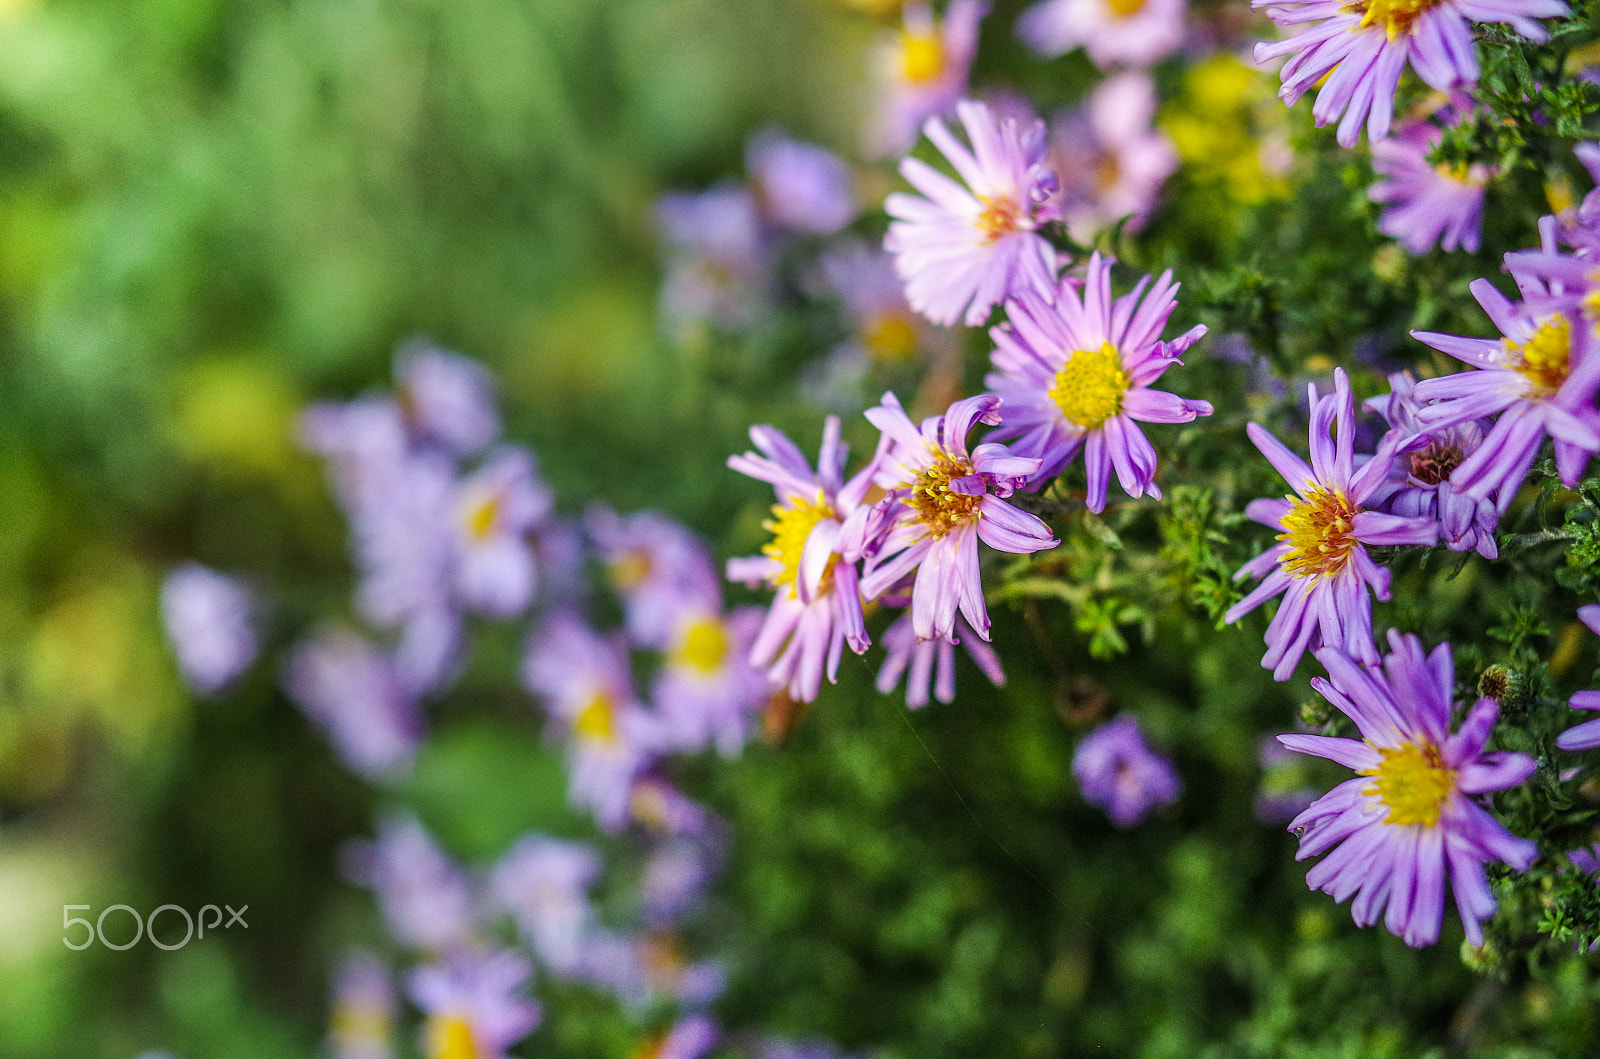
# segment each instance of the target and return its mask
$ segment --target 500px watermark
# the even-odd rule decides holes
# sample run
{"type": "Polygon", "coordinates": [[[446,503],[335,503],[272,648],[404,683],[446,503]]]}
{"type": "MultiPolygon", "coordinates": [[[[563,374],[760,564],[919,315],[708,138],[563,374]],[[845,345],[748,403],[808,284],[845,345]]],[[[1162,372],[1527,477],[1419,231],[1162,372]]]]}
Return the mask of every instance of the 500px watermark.
{"type": "MultiPolygon", "coordinates": [[[[249,927],[243,917],[249,906],[245,905],[236,910],[231,906],[204,905],[195,916],[177,904],[164,904],[143,917],[128,904],[114,904],[103,909],[94,920],[72,915],[76,911],[91,911],[91,905],[63,905],[63,943],[70,949],[82,951],[98,941],[107,948],[121,951],[132,947],[145,937],[159,948],[170,951],[182,948],[194,937],[204,938],[206,930],[228,929],[236,925],[242,928],[249,927]],[[124,941],[109,940],[105,930],[105,921],[113,912],[123,912],[134,921],[132,937],[124,941]],[[175,941],[158,938],[156,932],[157,919],[164,913],[168,915],[167,922],[172,922],[174,917],[181,917],[185,927],[182,938],[175,941]],[[71,933],[80,924],[84,929],[76,943],[71,933]],[[223,909],[228,913],[227,922],[223,921],[223,909]],[[213,917],[207,922],[208,912],[213,917]]],[[[173,934],[176,928],[163,927],[164,933],[173,934]]]]}

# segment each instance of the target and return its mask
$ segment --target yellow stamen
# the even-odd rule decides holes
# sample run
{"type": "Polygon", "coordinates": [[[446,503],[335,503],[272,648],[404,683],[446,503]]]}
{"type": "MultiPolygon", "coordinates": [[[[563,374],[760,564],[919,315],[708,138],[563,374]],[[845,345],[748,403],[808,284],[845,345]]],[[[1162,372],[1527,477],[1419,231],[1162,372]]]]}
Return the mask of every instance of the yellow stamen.
{"type": "Polygon", "coordinates": [[[926,536],[936,540],[942,538],[952,530],[979,519],[982,495],[969,495],[953,491],[950,487],[951,481],[973,474],[971,462],[956,459],[944,451],[933,449],[933,464],[905,485],[911,486],[911,493],[901,501],[916,511],[915,521],[927,526],[926,536]]]}
{"type": "Polygon", "coordinates": [[[946,62],[946,54],[936,26],[923,30],[905,30],[901,33],[900,62],[902,78],[909,84],[919,86],[933,83],[944,73],[946,62]]]}
{"type": "Polygon", "coordinates": [[[1302,579],[1336,574],[1344,567],[1358,542],[1353,533],[1355,516],[1359,511],[1341,490],[1312,486],[1306,499],[1288,497],[1292,507],[1281,519],[1285,532],[1276,537],[1291,546],[1279,560],[1290,576],[1302,579]]]}
{"type": "Polygon", "coordinates": [[[1504,338],[1507,351],[1515,358],[1511,366],[1532,384],[1534,395],[1543,397],[1554,394],[1567,380],[1570,369],[1571,331],[1570,324],[1561,313],[1555,313],[1543,321],[1528,340],[1520,344],[1504,338]]]}
{"type": "Polygon", "coordinates": [[[992,243],[1018,229],[1021,211],[1013,198],[1008,195],[999,195],[992,199],[981,195],[979,199],[984,207],[977,220],[977,226],[983,232],[985,244],[992,243]]]}
{"type": "MultiPolygon", "coordinates": [[[[820,488],[813,502],[798,498],[790,498],[789,506],[775,505],[771,509],[774,519],[762,522],[762,527],[773,534],[773,539],[761,549],[763,554],[782,564],[782,569],[768,579],[774,589],[787,585],[791,597],[797,595],[798,572],[805,542],[816,525],[825,519],[837,517],[820,488]]],[[[831,581],[832,562],[824,575],[822,584],[824,592],[831,581]]]]}
{"type": "Polygon", "coordinates": [[[1071,351],[1068,361],[1057,375],[1048,393],[1069,421],[1085,430],[1093,429],[1105,420],[1119,413],[1128,384],[1117,348],[1108,342],[1103,342],[1095,351],[1071,351]]]}
{"type": "Polygon", "coordinates": [[[502,496],[497,492],[492,492],[479,501],[472,505],[468,512],[466,521],[469,534],[474,541],[482,542],[488,539],[496,524],[502,496]]]}
{"type": "Polygon", "coordinates": [[[481,1059],[483,1052],[479,1049],[471,1025],[457,1014],[431,1017],[426,1026],[426,1052],[428,1059],[481,1059]]]}
{"type": "Polygon", "coordinates": [[[678,665],[694,670],[705,676],[713,676],[721,670],[729,650],[729,639],[725,626],[714,617],[707,616],[694,619],[688,625],[674,658],[678,665]]]}
{"type": "Polygon", "coordinates": [[[604,690],[596,690],[588,702],[574,719],[574,732],[581,739],[590,742],[614,745],[618,742],[615,724],[615,706],[604,690]]]}
{"type": "Polygon", "coordinates": [[[346,1001],[335,1004],[330,1021],[330,1036],[342,1046],[349,1046],[352,1050],[377,1044],[388,1044],[391,1032],[391,1019],[389,1011],[383,1006],[370,1003],[354,1003],[346,1001]]]}
{"type": "Polygon", "coordinates": [[[652,572],[652,561],[649,553],[643,548],[628,551],[607,565],[607,573],[614,586],[624,591],[636,588],[645,582],[652,572]]]}
{"type": "Polygon", "coordinates": [[[1357,0],[1344,8],[1347,12],[1363,14],[1362,20],[1357,28],[1361,29],[1380,24],[1385,30],[1389,40],[1394,41],[1411,32],[1414,24],[1421,14],[1443,0],[1357,0]]]}
{"type": "Polygon", "coordinates": [[[1143,10],[1146,0],[1105,0],[1105,6],[1108,14],[1115,20],[1124,20],[1129,18],[1143,10]]]}
{"type": "Polygon", "coordinates": [[[1455,772],[1444,764],[1439,748],[1431,743],[1409,743],[1390,748],[1378,747],[1383,760],[1375,769],[1364,770],[1359,774],[1375,777],[1375,782],[1363,792],[1377,795],[1388,811],[1386,822],[1400,826],[1421,825],[1425,827],[1435,826],[1445,803],[1455,787],[1455,772]]]}

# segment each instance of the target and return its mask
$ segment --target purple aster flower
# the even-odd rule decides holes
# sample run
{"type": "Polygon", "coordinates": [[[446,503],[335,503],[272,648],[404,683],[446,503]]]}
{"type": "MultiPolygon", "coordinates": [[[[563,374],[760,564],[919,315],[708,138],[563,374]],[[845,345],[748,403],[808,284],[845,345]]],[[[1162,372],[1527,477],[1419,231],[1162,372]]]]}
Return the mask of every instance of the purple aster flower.
{"type": "Polygon", "coordinates": [[[631,934],[597,930],[587,941],[581,978],[607,990],[630,1008],[641,1009],[665,999],[694,1008],[704,1007],[721,993],[725,980],[723,968],[714,961],[691,962],[686,956],[682,938],[673,931],[652,931],[631,934]]]}
{"type": "Polygon", "coordinates": [[[698,903],[721,867],[725,842],[723,830],[709,829],[700,834],[672,836],[654,845],[647,856],[640,885],[640,900],[645,921],[652,928],[665,928],[676,924],[698,903]]]}
{"type": "Polygon", "coordinates": [[[252,623],[256,601],[244,581],[191,562],[173,568],[162,582],[159,605],[163,624],[182,678],[195,693],[210,696],[222,691],[246,670],[259,652],[259,642],[252,623]]]}
{"type": "Polygon", "coordinates": [[[1308,388],[1311,413],[1309,465],[1256,423],[1247,424],[1248,436],[1296,492],[1292,497],[1252,500],[1245,512],[1250,519],[1281,531],[1276,544],[1240,568],[1234,578],[1261,577],[1261,583],[1223,617],[1230,624],[1275,596],[1285,596],[1267,629],[1264,664],[1278,681],[1288,680],[1308,647],[1335,646],[1366,662],[1376,663],[1371,617],[1371,595],[1388,600],[1390,572],[1372,561],[1364,545],[1427,545],[1437,541],[1437,521],[1378,512],[1368,507],[1371,497],[1384,485],[1394,451],[1384,447],[1358,471],[1353,467],[1354,405],[1346,372],[1336,368],[1334,394],[1319,396],[1313,383],[1308,388]]]}
{"type": "Polygon", "coordinates": [[[512,617],[524,611],[532,601],[537,584],[537,568],[528,536],[546,519],[553,505],[552,497],[539,478],[534,457],[523,448],[503,447],[490,454],[473,474],[459,482],[454,495],[456,558],[454,565],[456,594],[464,607],[496,617],[512,617]]]}
{"type": "Polygon", "coordinates": [[[629,1059],[698,1059],[707,1053],[717,1040],[719,1032],[714,1022],[706,1016],[697,1014],[681,1018],[666,1031],[648,1040],[631,1055],[629,1059]]]}
{"type": "Polygon", "coordinates": [[[346,875],[353,881],[374,891],[393,938],[409,948],[438,955],[465,949],[473,937],[476,922],[475,899],[468,879],[413,816],[393,816],[381,821],[375,842],[348,842],[342,854],[346,875]]]}
{"type": "Polygon", "coordinates": [[[479,363],[418,339],[404,344],[396,353],[395,374],[399,403],[405,423],[414,438],[439,446],[454,456],[466,456],[482,451],[499,435],[501,427],[494,396],[494,382],[489,372],[479,363]]]}
{"type": "Polygon", "coordinates": [[[1041,56],[1052,57],[1083,47],[1094,64],[1102,71],[1125,65],[1146,69],[1174,52],[1184,40],[1186,0],[1043,0],[1027,10],[1018,21],[1017,34],[1028,47],[1041,56]]]}
{"type": "Polygon", "coordinates": [[[1575,318],[1570,308],[1549,309],[1546,297],[1516,306],[1486,279],[1477,279],[1470,286],[1476,298],[1504,338],[1478,339],[1413,330],[1415,338],[1478,369],[1416,384],[1416,399],[1426,404],[1416,415],[1423,427],[1435,429],[1500,414],[1482,445],[1451,474],[1452,488],[1475,500],[1520,487],[1546,433],[1554,439],[1557,466],[1564,484],[1574,487],[1592,453],[1600,449],[1600,412],[1593,404],[1600,381],[1600,356],[1591,355],[1591,329],[1575,318]]]}
{"type": "Polygon", "coordinates": [[[1421,406],[1414,396],[1415,383],[1408,371],[1389,375],[1391,394],[1369,400],[1366,405],[1381,414],[1391,427],[1386,441],[1396,451],[1386,483],[1368,499],[1376,510],[1412,518],[1433,519],[1438,523],[1440,539],[1452,551],[1475,549],[1486,558],[1495,559],[1499,552],[1493,535],[1504,507],[1509,501],[1513,491],[1504,489],[1499,497],[1476,500],[1460,494],[1451,480],[1454,469],[1481,446],[1488,430],[1487,420],[1475,420],[1429,431],[1420,426],[1418,416],[1421,406]]]}
{"type": "Polygon", "coordinates": [[[879,108],[868,151],[883,158],[905,154],[915,143],[920,129],[927,119],[947,114],[966,93],[970,67],[977,49],[979,26],[988,9],[984,0],[952,0],[942,23],[935,18],[926,0],[911,0],[905,5],[901,32],[878,46],[879,108]]]}
{"type": "Polygon", "coordinates": [[[958,610],[978,637],[988,641],[990,623],[983,597],[977,546],[980,540],[999,551],[1017,554],[1050,549],[1059,543],[1042,520],[1009,504],[1005,498],[1038,469],[1039,460],[1014,455],[1004,444],[985,443],[969,450],[967,437],[975,423],[999,424],[1001,398],[987,394],[956,401],[944,415],[926,417],[919,428],[910,420],[893,394],[886,392],[880,405],[864,413],[890,443],[874,479],[887,493],[871,511],[861,591],[872,600],[894,588],[915,571],[911,610],[913,630],[918,639],[953,639],[958,610]]]}
{"type": "MultiPolygon", "coordinates": [[[[1593,258],[1600,250],[1600,144],[1580,143],[1574,147],[1574,154],[1587,171],[1595,187],[1590,190],[1576,207],[1568,207],[1559,211],[1556,216],[1558,232],[1561,242],[1574,249],[1580,258],[1593,258]]],[[[1585,70],[1586,80],[1594,80],[1595,69],[1585,70]]]]}
{"type": "Polygon", "coordinates": [[[1005,401],[1006,421],[993,437],[1014,440],[1017,453],[1040,460],[1039,472],[1029,482],[1035,487],[1053,477],[1082,449],[1088,478],[1087,504],[1092,511],[1102,511],[1112,472],[1129,496],[1162,496],[1154,482],[1157,454],[1136,422],[1182,423],[1213,412],[1211,404],[1148,388],[1207,330],[1201,324],[1168,343],[1159,337],[1177,303],[1170,271],[1161,274],[1146,298],[1146,276],[1130,292],[1113,301],[1110,291],[1111,260],[1094,253],[1089,260],[1087,277],[1081,282],[1065,277],[1055,298],[1041,299],[1025,290],[1007,304],[1007,322],[990,331],[996,347],[991,357],[997,370],[986,377],[986,384],[1005,401]]]}
{"type": "Polygon", "coordinates": [[[1086,801],[1104,810],[1118,829],[1126,829],[1138,823],[1152,810],[1175,802],[1180,792],[1180,783],[1169,761],[1148,748],[1135,717],[1125,714],[1100,726],[1082,740],[1074,755],[1072,770],[1082,789],[1086,801]]]}
{"type": "Polygon", "coordinates": [[[1438,940],[1448,878],[1469,944],[1482,944],[1481,925],[1496,909],[1482,866],[1497,859],[1522,872],[1529,867],[1537,851],[1533,842],[1513,836],[1480,803],[1481,796],[1521,784],[1537,765],[1524,754],[1484,751],[1499,710],[1493,699],[1479,698],[1456,733],[1449,732],[1455,671],[1448,643],[1425,655],[1419,638],[1391,631],[1382,668],[1365,667],[1342,651],[1329,649],[1316,652],[1329,677],[1312,679],[1313,687],[1357,725],[1361,739],[1286,734],[1279,739],[1289,749],[1329,759],[1357,771],[1357,776],[1338,785],[1293,820],[1288,829],[1300,836],[1299,861],[1333,850],[1307,874],[1308,885],[1342,901],[1353,896],[1352,917],[1359,926],[1370,926],[1386,908],[1385,927],[1415,948],[1438,940]]]}
{"type": "Polygon", "coordinates": [[[1325,78],[1312,112],[1318,127],[1340,118],[1336,138],[1341,147],[1354,147],[1364,120],[1370,142],[1381,139],[1391,126],[1395,89],[1407,63],[1429,85],[1442,93],[1476,83],[1479,71],[1470,22],[1505,22],[1531,41],[1544,42],[1548,34],[1534,19],[1567,15],[1569,7],[1561,0],[1252,0],[1252,8],[1263,9],[1281,26],[1317,23],[1283,41],[1255,45],[1254,58],[1258,64],[1286,55],[1294,56],[1280,70],[1282,86],[1278,95],[1291,107],[1311,87],[1325,78]]]}
{"type": "Polygon", "coordinates": [[[523,992],[533,969],[525,958],[508,950],[492,950],[479,954],[457,953],[445,963],[418,967],[408,979],[408,992],[427,1018],[422,1034],[422,1050],[427,1059],[504,1059],[507,1049],[528,1035],[539,1024],[542,1014],[540,1005],[523,992]]]}
{"type": "Polygon", "coordinates": [[[781,231],[830,236],[851,223],[859,212],[854,178],[848,166],[835,154],[817,145],[793,139],[774,129],[765,129],[753,136],[746,148],[746,166],[761,215],[781,231]]]}
{"type": "Polygon", "coordinates": [[[489,895],[496,904],[512,914],[521,933],[544,965],[556,975],[567,977],[575,973],[581,961],[583,942],[594,918],[587,891],[599,877],[602,866],[599,856],[590,846],[539,835],[528,835],[518,840],[493,868],[489,881],[489,895]]]}
{"type": "Polygon", "coordinates": [[[376,956],[366,951],[347,956],[341,963],[334,978],[328,1049],[333,1059],[394,1059],[393,1030],[398,1007],[393,980],[388,967],[376,956]]]}
{"type": "MultiPolygon", "coordinates": [[[[1497,174],[1497,168],[1480,163],[1464,166],[1429,164],[1428,155],[1440,144],[1444,129],[1433,121],[1406,121],[1397,133],[1372,144],[1373,168],[1381,178],[1368,190],[1371,200],[1386,207],[1379,216],[1378,231],[1397,240],[1410,254],[1421,254],[1438,244],[1445,252],[1460,248],[1475,252],[1479,247],[1483,205],[1487,183],[1497,174]]],[[[1455,125],[1460,119],[1451,110],[1445,119],[1455,125]]]]}
{"type": "MultiPolygon", "coordinates": [[[[1557,739],[1557,746],[1562,750],[1579,751],[1592,749],[1600,745],[1600,719],[1593,719],[1579,724],[1562,732],[1557,739]]],[[[1588,710],[1600,710],[1600,690],[1582,690],[1573,694],[1568,703],[1573,709],[1588,710]]],[[[1591,604],[1578,608],[1578,617],[1593,632],[1600,634],[1600,605],[1591,604]]]]}
{"type": "Polygon", "coordinates": [[[523,672],[525,687],[543,700],[552,721],[552,727],[568,745],[571,800],[592,810],[601,826],[612,831],[626,825],[633,781],[654,759],[662,744],[660,722],[636,701],[625,646],[600,636],[572,614],[561,614],[548,619],[529,641],[523,672]]]}
{"type": "Polygon", "coordinates": [[[1005,677],[994,649],[974,634],[964,617],[958,620],[958,627],[951,640],[939,638],[920,640],[915,635],[911,611],[906,611],[884,633],[883,640],[886,656],[876,681],[877,691],[888,695],[906,674],[906,706],[916,709],[928,704],[931,686],[933,697],[946,704],[954,700],[955,688],[954,649],[957,644],[964,646],[974,662],[995,687],[1004,686],[1005,677]]]}
{"type": "Polygon", "coordinates": [[[972,148],[959,142],[939,119],[929,119],[924,132],[957,171],[964,185],[917,158],[904,158],[899,170],[922,196],[898,192],[889,195],[884,206],[892,219],[883,245],[893,254],[910,306],[936,324],[950,326],[963,317],[968,326],[979,326],[1000,301],[1029,290],[1048,303],[1054,296],[1057,254],[1037,228],[1057,215],[1049,202],[1058,181],[1046,164],[1046,132],[1042,121],[1025,128],[1011,120],[998,121],[985,104],[965,100],[956,107],[972,148]]]}
{"type": "Polygon", "coordinates": [[[718,829],[719,823],[713,815],[684,795],[665,778],[657,773],[649,773],[637,778],[630,795],[630,807],[633,820],[657,838],[681,836],[708,838],[718,829]]]}
{"type": "Polygon", "coordinates": [[[677,750],[692,752],[713,744],[723,756],[735,756],[742,749],[753,719],[767,699],[770,691],[766,676],[750,662],[751,652],[764,620],[760,608],[742,607],[724,615],[719,608],[691,602],[680,608],[666,646],[664,659],[653,689],[652,702],[663,719],[663,738],[677,750]]]}
{"type": "Polygon", "coordinates": [[[632,641],[641,647],[665,648],[681,609],[687,605],[720,606],[721,586],[703,541],[685,527],[660,513],[645,511],[622,517],[600,505],[592,505],[585,515],[585,528],[598,549],[610,584],[622,601],[627,631],[632,641]]]}
{"type": "Polygon", "coordinates": [[[660,316],[666,332],[682,341],[695,336],[706,327],[735,332],[748,330],[763,312],[771,282],[771,249],[751,189],[735,183],[723,183],[699,193],[674,192],[662,196],[657,207],[657,220],[668,247],[668,261],[660,301],[660,316]]]}
{"type": "Polygon", "coordinates": [[[860,512],[877,464],[876,457],[847,482],[842,474],[848,450],[840,441],[840,421],[831,415],[826,419],[815,471],[787,436],[767,425],[751,427],[750,437],[757,450],[728,458],[729,468],[773,485],[777,501],[763,527],[774,535],[759,555],[728,562],[727,577],[754,587],[762,582],[774,589],[774,599],[750,652],[751,663],[766,673],[770,686],[785,688],[797,702],[815,699],[824,673],[834,682],[845,643],[859,655],[869,644],[862,613],[857,564],[859,550],[845,534],[845,524],[860,512]]]}
{"type": "Polygon", "coordinates": [[[1069,232],[1079,243],[1087,243],[1121,219],[1127,219],[1123,229],[1131,233],[1141,229],[1154,208],[1160,188],[1178,167],[1177,153],[1165,135],[1152,126],[1157,104],[1154,82],[1145,71],[1127,71],[1106,78],[1094,88],[1081,109],[1068,112],[1052,122],[1048,162],[1061,179],[1060,212],[1069,232]]]}
{"type": "Polygon", "coordinates": [[[289,695],[309,718],[325,731],[343,760],[355,772],[370,779],[392,777],[409,769],[422,735],[423,720],[414,695],[397,670],[393,658],[350,629],[331,624],[316,631],[292,650],[285,667],[284,685],[289,695]]]}

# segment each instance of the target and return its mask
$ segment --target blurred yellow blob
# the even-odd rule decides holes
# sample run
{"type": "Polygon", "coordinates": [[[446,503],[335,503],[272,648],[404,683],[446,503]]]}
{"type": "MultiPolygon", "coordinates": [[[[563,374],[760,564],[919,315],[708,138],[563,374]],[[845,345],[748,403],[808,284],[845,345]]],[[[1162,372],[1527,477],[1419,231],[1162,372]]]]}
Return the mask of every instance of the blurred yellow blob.
{"type": "Polygon", "coordinates": [[[303,459],[294,441],[294,424],[303,402],[287,380],[264,356],[238,355],[204,360],[187,367],[176,383],[175,429],[180,450],[191,459],[227,474],[260,474],[275,478],[286,477],[303,459]]]}
{"type": "Polygon", "coordinates": [[[1247,205],[1289,195],[1288,172],[1292,159],[1288,143],[1288,112],[1272,93],[1269,79],[1231,55],[1218,54],[1190,70],[1185,77],[1181,95],[1163,110],[1157,122],[1172,142],[1183,163],[1197,181],[1219,183],[1235,201],[1247,205]]]}

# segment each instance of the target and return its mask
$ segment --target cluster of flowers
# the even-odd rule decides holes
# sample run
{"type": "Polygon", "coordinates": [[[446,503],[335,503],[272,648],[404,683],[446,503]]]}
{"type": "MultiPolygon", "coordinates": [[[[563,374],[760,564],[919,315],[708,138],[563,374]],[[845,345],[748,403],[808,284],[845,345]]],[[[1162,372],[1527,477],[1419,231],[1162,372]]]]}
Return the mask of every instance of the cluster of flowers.
{"type": "MultiPolygon", "coordinates": [[[[570,799],[640,864],[625,924],[603,923],[590,894],[612,877],[599,847],[542,834],[525,834],[490,868],[471,872],[453,862],[413,816],[395,813],[381,823],[377,840],[350,848],[345,873],[375,893],[392,938],[417,965],[405,978],[407,995],[424,1017],[422,1052],[436,1059],[497,1058],[539,1025],[541,1006],[527,992],[532,977],[590,987],[611,996],[641,1024],[672,1023],[643,1041],[640,1055],[695,1059],[724,1037],[706,1009],[723,987],[720,964],[686,957],[682,926],[697,913],[722,860],[725,826],[674,786],[670,766],[674,754],[740,754],[770,689],[749,661],[762,620],[758,608],[724,608],[722,582],[703,543],[683,526],[651,511],[625,516],[596,505],[578,523],[558,517],[530,452],[503,442],[488,372],[474,362],[432,347],[411,344],[397,356],[397,391],[313,406],[302,419],[304,442],[326,458],[335,495],[348,518],[358,582],[354,609],[367,628],[326,624],[292,647],[283,675],[285,688],[358,776],[386,784],[407,774],[425,738],[425,704],[451,689],[470,643],[469,618],[531,623],[522,658],[522,684],[542,708],[550,738],[565,749],[570,799]],[[592,627],[582,570],[591,554],[623,607],[625,627],[609,634],[592,627]],[[648,698],[637,691],[639,666],[650,675],[648,698]]],[[[260,604],[242,581],[192,564],[174,570],[164,586],[164,612],[181,671],[198,693],[215,694],[239,676],[257,653],[260,604]]],[[[394,975],[378,956],[352,956],[335,983],[332,1054],[351,1059],[392,1056],[400,1014],[394,975]]],[[[761,1059],[838,1054],[825,1044],[753,1039],[728,1042],[761,1059]]]]}

